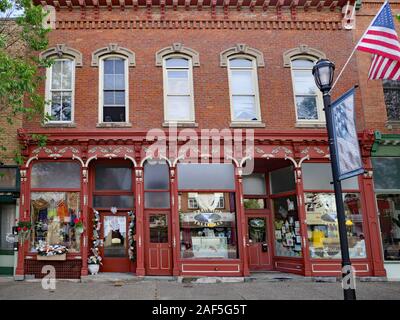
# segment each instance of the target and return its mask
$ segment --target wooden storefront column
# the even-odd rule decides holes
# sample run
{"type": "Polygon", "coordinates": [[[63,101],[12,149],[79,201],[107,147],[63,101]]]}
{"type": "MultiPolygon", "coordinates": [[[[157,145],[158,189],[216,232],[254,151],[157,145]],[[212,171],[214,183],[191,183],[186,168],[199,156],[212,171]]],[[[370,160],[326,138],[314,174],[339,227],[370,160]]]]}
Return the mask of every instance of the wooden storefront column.
{"type": "MultiPolygon", "coordinates": [[[[19,220],[24,222],[30,220],[29,209],[29,204],[27,200],[29,197],[29,188],[28,177],[27,179],[29,168],[27,167],[21,167],[20,170],[21,181],[20,188],[20,201],[19,216],[19,220]]],[[[24,280],[24,267],[25,251],[29,250],[29,245],[30,241],[28,240],[21,244],[19,241],[18,247],[18,251],[17,264],[15,274],[15,280],[24,280]]]]}
{"type": "Polygon", "coordinates": [[[175,177],[176,169],[175,167],[170,167],[170,187],[171,209],[171,223],[172,233],[171,231],[172,239],[172,248],[173,276],[179,276],[180,272],[180,266],[178,263],[180,251],[180,239],[179,234],[180,236],[179,216],[178,199],[178,195],[176,181],[175,177]]]}
{"type": "Polygon", "coordinates": [[[143,174],[143,167],[135,167],[136,181],[136,188],[135,186],[136,194],[136,199],[135,203],[136,209],[136,248],[137,252],[136,257],[137,261],[136,270],[136,276],[145,276],[144,255],[144,197],[143,174]]]}
{"type": "Polygon", "coordinates": [[[309,250],[308,236],[306,218],[306,214],[304,202],[304,192],[302,176],[302,171],[300,165],[294,169],[295,171],[296,190],[297,200],[298,214],[300,222],[300,229],[302,241],[302,253],[304,264],[304,276],[311,276],[312,274],[311,264],[309,250]]]}
{"type": "Polygon", "coordinates": [[[237,194],[236,195],[237,220],[238,230],[237,229],[238,236],[238,242],[239,256],[243,264],[243,276],[249,276],[250,274],[248,262],[248,250],[246,236],[247,228],[247,224],[245,214],[244,204],[243,189],[242,168],[235,167],[235,172],[236,182],[235,180],[237,194]]]}
{"type": "Polygon", "coordinates": [[[382,249],[382,244],[378,214],[375,197],[373,181],[373,173],[371,159],[369,157],[364,160],[364,168],[366,169],[366,173],[360,177],[361,183],[360,188],[361,194],[361,198],[364,203],[363,207],[365,211],[364,215],[363,227],[366,232],[365,240],[369,241],[370,252],[366,253],[372,255],[368,257],[372,263],[373,273],[374,276],[386,276],[386,272],[384,266],[384,261],[382,249]]]}
{"type": "Polygon", "coordinates": [[[88,276],[88,265],[87,261],[88,255],[88,245],[89,241],[88,237],[89,233],[89,228],[93,227],[89,223],[89,213],[88,198],[89,200],[88,191],[89,172],[88,168],[83,166],[82,169],[82,178],[83,176],[82,185],[82,198],[83,200],[82,215],[84,230],[82,236],[81,247],[82,267],[81,272],[81,276],[88,276]]]}

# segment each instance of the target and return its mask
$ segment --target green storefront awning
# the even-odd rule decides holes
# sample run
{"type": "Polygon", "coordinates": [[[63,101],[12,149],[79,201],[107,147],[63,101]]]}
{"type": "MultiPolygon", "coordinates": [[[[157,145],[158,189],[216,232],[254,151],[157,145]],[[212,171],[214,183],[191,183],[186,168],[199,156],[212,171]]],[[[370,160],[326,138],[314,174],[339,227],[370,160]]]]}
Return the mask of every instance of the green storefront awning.
{"type": "Polygon", "coordinates": [[[375,131],[375,140],[371,152],[371,156],[376,157],[400,157],[400,134],[383,134],[379,131],[375,131]]]}

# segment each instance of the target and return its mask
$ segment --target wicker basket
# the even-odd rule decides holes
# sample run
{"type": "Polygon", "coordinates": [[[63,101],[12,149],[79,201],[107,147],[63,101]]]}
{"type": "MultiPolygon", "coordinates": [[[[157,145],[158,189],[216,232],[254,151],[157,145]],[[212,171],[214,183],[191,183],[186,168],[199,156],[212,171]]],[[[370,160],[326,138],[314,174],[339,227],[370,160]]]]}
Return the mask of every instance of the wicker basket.
{"type": "Polygon", "coordinates": [[[60,254],[49,256],[45,256],[37,255],[37,260],[41,260],[54,261],[65,261],[66,259],[66,253],[62,253],[64,254],[60,254]]]}

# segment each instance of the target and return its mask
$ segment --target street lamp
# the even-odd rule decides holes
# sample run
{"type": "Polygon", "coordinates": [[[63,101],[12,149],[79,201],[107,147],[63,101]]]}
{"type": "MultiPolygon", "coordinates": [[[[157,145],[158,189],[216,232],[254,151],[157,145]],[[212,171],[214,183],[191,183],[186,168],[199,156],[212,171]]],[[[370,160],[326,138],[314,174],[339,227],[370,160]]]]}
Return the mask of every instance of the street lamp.
{"type": "MultiPolygon", "coordinates": [[[[335,197],[338,223],[342,263],[342,281],[351,271],[351,263],[349,253],[348,242],[346,228],[346,223],[343,200],[341,183],[339,179],[339,170],[337,162],[337,153],[336,146],[334,142],[334,130],[332,120],[332,114],[330,90],[332,86],[335,66],[332,62],[327,59],[320,59],[314,66],[312,72],[317,86],[323,95],[324,108],[326,119],[326,123],[328,134],[328,139],[332,172],[335,197]]],[[[345,300],[355,300],[356,298],[355,289],[345,285],[343,287],[345,300]]]]}

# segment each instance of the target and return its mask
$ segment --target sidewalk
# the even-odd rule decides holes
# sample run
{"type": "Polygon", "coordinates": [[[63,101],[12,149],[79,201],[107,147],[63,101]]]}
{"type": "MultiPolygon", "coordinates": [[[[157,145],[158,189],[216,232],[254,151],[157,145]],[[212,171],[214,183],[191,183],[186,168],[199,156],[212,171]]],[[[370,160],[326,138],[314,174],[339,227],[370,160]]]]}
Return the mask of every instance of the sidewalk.
{"type": "MultiPolygon", "coordinates": [[[[279,274],[272,275],[264,274],[259,274],[253,279],[236,278],[236,282],[231,283],[220,281],[216,278],[199,278],[204,280],[183,278],[179,279],[167,278],[155,278],[149,277],[141,278],[133,276],[122,278],[116,274],[106,276],[102,275],[96,278],[89,278],[81,282],[77,282],[61,280],[57,282],[55,291],[43,290],[40,280],[31,280],[16,282],[9,278],[0,278],[0,300],[13,299],[72,299],[87,300],[94,299],[99,300],[108,299],[159,300],[173,299],[188,300],[215,300],[220,299],[245,300],[250,299],[293,300],[342,299],[342,290],[340,282],[320,282],[315,279],[305,278],[291,275],[279,274]]],[[[357,299],[385,300],[400,299],[400,282],[370,281],[372,282],[356,281],[357,299]]]]}

